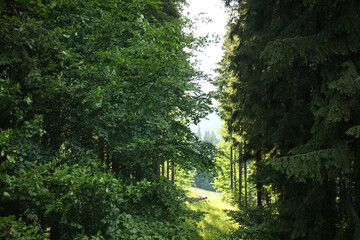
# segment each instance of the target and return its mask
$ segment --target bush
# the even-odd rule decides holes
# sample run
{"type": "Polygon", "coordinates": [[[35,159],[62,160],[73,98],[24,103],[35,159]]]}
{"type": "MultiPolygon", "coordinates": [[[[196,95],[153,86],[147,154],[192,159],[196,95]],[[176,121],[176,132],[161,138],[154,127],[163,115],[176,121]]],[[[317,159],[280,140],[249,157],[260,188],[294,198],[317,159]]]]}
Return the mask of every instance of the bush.
{"type": "Polygon", "coordinates": [[[29,240],[37,240],[48,239],[48,237],[40,231],[38,224],[34,222],[30,224],[26,224],[25,222],[20,219],[16,220],[15,216],[11,215],[7,217],[0,217],[0,238],[3,239],[29,240]]]}
{"type": "Polygon", "coordinates": [[[275,240],[280,239],[279,230],[274,228],[274,224],[277,220],[276,216],[272,208],[256,207],[252,207],[254,208],[244,209],[240,211],[232,211],[228,213],[235,221],[239,223],[239,229],[227,235],[228,239],[259,240],[275,240]]]}
{"type": "Polygon", "coordinates": [[[10,213],[15,213],[16,217],[23,217],[25,221],[12,221],[10,226],[9,220],[2,224],[2,230],[14,226],[21,229],[24,236],[32,234],[36,237],[30,239],[41,239],[41,234],[37,236],[37,232],[61,239],[99,239],[103,237],[107,239],[184,239],[195,230],[185,224],[185,218],[197,218],[196,214],[186,208],[184,193],[176,188],[164,178],[158,182],[151,182],[144,180],[130,185],[126,185],[112,174],[96,171],[96,167],[86,167],[78,165],[60,165],[51,163],[40,167],[36,167],[17,176],[8,176],[3,178],[5,186],[2,190],[3,214],[10,213]],[[31,225],[35,220],[38,225],[31,225]]]}

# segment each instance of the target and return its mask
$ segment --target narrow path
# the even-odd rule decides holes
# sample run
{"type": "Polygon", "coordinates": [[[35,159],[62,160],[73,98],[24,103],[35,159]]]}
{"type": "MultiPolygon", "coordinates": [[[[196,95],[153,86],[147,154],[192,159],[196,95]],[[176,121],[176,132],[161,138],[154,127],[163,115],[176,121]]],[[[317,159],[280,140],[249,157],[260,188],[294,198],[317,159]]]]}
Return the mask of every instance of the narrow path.
{"type": "Polygon", "coordinates": [[[208,213],[204,217],[199,224],[199,226],[203,230],[198,232],[198,236],[194,236],[193,240],[202,239],[207,240],[222,239],[219,236],[229,231],[237,229],[237,224],[231,220],[226,214],[225,210],[235,210],[235,208],[222,199],[222,194],[220,193],[208,191],[196,188],[189,188],[189,197],[193,197],[206,196],[206,198],[193,203],[189,204],[189,207],[194,210],[198,210],[203,211],[208,213]]]}

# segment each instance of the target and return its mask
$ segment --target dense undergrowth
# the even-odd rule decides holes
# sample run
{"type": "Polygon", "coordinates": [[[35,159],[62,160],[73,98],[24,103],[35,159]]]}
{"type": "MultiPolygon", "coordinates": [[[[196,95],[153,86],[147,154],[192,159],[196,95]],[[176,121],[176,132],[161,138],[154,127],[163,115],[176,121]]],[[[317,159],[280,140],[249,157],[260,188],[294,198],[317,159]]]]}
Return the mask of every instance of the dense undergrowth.
{"type": "Polygon", "coordinates": [[[63,165],[56,163],[50,163],[28,171],[16,177],[6,176],[2,202],[2,211],[11,212],[10,216],[1,218],[0,227],[0,235],[2,239],[45,239],[50,238],[52,234],[62,233],[62,239],[85,239],[89,238],[104,239],[185,239],[194,232],[195,228],[185,224],[185,219],[198,220],[201,214],[188,209],[184,203],[185,199],[184,191],[178,189],[166,179],[155,182],[144,180],[129,185],[116,178],[112,174],[103,172],[99,166],[63,165]],[[15,216],[21,217],[15,220],[15,216]]]}

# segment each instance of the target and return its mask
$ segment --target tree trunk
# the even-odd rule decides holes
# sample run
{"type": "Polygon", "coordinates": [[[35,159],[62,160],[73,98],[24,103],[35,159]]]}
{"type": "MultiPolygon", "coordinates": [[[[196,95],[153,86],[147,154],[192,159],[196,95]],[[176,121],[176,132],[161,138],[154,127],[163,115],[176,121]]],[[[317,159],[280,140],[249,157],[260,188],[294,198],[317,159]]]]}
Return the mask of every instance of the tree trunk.
{"type": "Polygon", "coordinates": [[[268,206],[271,202],[271,201],[269,193],[265,187],[264,190],[266,203],[268,206]]]}
{"type": "Polygon", "coordinates": [[[233,160],[233,156],[232,145],[230,148],[230,186],[232,191],[233,189],[233,162],[232,164],[233,160]]]}
{"type": "Polygon", "coordinates": [[[155,166],[154,167],[154,171],[155,175],[160,176],[160,162],[156,160],[154,164],[155,166]]]}
{"type": "Polygon", "coordinates": [[[234,149],[234,153],[233,158],[234,156],[233,163],[233,169],[234,185],[234,193],[235,195],[234,196],[236,200],[237,184],[237,180],[236,175],[237,177],[236,164],[236,148],[234,149]]]}
{"type": "Polygon", "coordinates": [[[165,161],[164,163],[163,161],[162,166],[161,176],[164,177],[165,173],[165,161]]]}
{"type": "Polygon", "coordinates": [[[172,180],[172,184],[175,184],[175,165],[173,160],[171,164],[171,168],[172,172],[171,170],[172,180]]]}
{"type": "Polygon", "coordinates": [[[167,172],[167,179],[171,180],[170,179],[170,169],[169,164],[170,166],[170,162],[171,161],[167,160],[167,170],[166,168],[167,172]]]}
{"type": "Polygon", "coordinates": [[[118,160],[117,156],[112,156],[111,163],[112,161],[112,169],[115,174],[118,174],[119,173],[120,167],[119,160],[118,160]]]}
{"type": "Polygon", "coordinates": [[[257,206],[262,206],[262,185],[258,183],[256,187],[257,191],[257,206]]]}
{"type": "Polygon", "coordinates": [[[244,192],[245,208],[249,207],[247,205],[247,164],[245,160],[244,162],[244,192]]]}
{"type": "MultiPolygon", "coordinates": [[[[257,195],[257,206],[262,206],[262,187],[263,189],[262,183],[258,182],[256,183],[257,195]]],[[[258,151],[256,154],[256,165],[259,166],[261,161],[261,153],[258,151]]]]}
{"type": "Polygon", "coordinates": [[[242,200],[241,202],[242,194],[242,166],[241,162],[242,156],[242,144],[240,141],[239,147],[239,151],[238,149],[239,153],[238,161],[239,171],[239,197],[238,195],[239,201],[238,199],[239,204],[239,208],[243,207],[242,206],[242,200]]]}

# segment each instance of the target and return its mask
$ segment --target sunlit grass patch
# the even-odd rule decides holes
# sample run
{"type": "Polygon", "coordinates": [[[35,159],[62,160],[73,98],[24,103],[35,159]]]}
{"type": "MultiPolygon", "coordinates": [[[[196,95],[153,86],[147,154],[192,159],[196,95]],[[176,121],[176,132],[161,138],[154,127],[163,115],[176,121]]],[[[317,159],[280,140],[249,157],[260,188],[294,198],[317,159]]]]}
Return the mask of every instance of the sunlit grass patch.
{"type": "Polygon", "coordinates": [[[193,210],[199,210],[207,213],[203,218],[199,224],[199,226],[202,230],[198,230],[198,234],[191,239],[203,239],[207,240],[214,239],[221,239],[220,236],[221,235],[232,230],[237,229],[237,224],[228,217],[225,210],[235,210],[235,208],[229,204],[223,201],[221,193],[212,192],[196,188],[188,188],[188,197],[195,197],[199,194],[207,196],[207,199],[195,201],[196,202],[189,203],[189,207],[193,210]]]}

